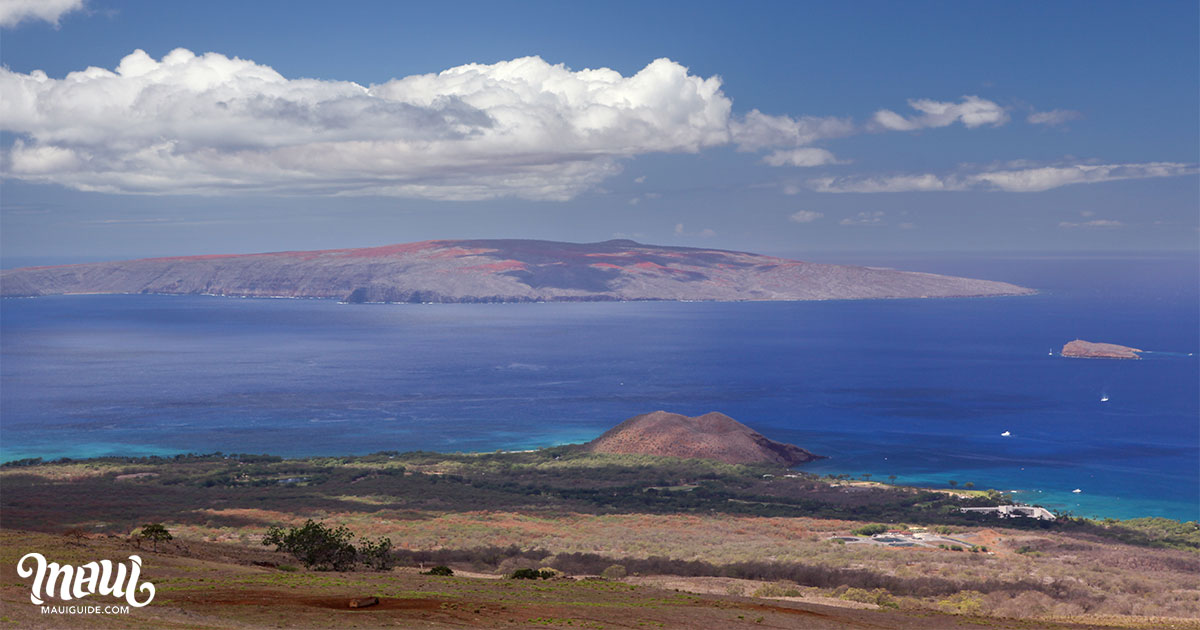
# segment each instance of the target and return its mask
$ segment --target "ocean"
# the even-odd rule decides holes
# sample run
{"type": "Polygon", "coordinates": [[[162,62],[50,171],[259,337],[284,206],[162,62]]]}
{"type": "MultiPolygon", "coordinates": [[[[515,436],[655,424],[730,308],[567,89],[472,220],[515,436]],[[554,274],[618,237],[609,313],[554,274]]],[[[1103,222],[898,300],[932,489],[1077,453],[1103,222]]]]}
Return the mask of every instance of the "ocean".
{"type": "Polygon", "coordinates": [[[0,460],[223,451],[291,456],[357,454],[386,450],[486,451],[523,449],[588,440],[630,416],[661,409],[687,414],[721,411],[769,436],[829,457],[799,469],[941,488],[952,482],[1015,492],[1016,499],[1083,516],[1128,518],[1154,515],[1191,521],[1200,517],[1200,318],[1196,256],[911,259],[889,261],[891,266],[1008,281],[1041,290],[1035,296],[973,299],[727,303],[662,302],[428,305],[350,305],[318,300],[235,299],[201,296],[64,296],[0,301],[0,460]],[[1066,359],[1056,355],[1062,344],[1078,337],[1153,350],[1140,361],[1066,359]]]}

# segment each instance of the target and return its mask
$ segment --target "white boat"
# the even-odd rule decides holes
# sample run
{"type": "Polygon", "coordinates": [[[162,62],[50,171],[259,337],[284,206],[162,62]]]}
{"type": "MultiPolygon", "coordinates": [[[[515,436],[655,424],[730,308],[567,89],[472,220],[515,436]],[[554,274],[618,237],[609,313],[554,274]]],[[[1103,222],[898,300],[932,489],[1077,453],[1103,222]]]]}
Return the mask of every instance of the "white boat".
{"type": "Polygon", "coordinates": [[[1007,437],[1011,436],[1011,435],[1010,431],[1005,430],[1001,435],[1003,437],[1007,437]]]}
{"type": "Polygon", "coordinates": [[[1081,489],[1077,488],[1073,490],[1072,493],[1081,493],[1082,491],[1081,489]]]}
{"type": "Polygon", "coordinates": [[[1109,400],[1109,396],[1108,398],[1107,394],[1104,394],[1100,400],[1100,402],[1108,402],[1109,400]]]}

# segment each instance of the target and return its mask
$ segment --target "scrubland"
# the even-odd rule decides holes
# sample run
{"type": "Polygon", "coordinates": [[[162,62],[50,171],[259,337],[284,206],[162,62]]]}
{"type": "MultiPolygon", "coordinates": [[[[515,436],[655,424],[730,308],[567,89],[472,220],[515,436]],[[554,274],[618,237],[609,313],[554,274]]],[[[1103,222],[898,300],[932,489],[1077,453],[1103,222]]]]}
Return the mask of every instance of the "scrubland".
{"type": "MultiPolygon", "coordinates": [[[[406,568],[444,564],[472,575],[502,576],[518,568],[551,568],[578,578],[621,567],[600,584],[634,586],[660,593],[692,592],[699,620],[715,610],[713,602],[753,603],[799,610],[837,609],[846,615],[899,615],[898,620],[928,620],[910,627],[955,627],[961,622],[1005,625],[1017,619],[1038,624],[1200,628],[1200,533],[1195,524],[1155,519],[1096,522],[1067,518],[1051,523],[960,514],[957,506],[988,504],[998,498],[983,491],[956,495],[877,485],[855,487],[786,470],[637,456],[587,455],[563,448],[527,453],[464,455],[382,453],[361,457],[284,460],[271,456],[213,455],[158,459],[106,459],[55,463],[25,462],[0,468],[0,526],[5,530],[4,571],[12,571],[11,549],[32,540],[55,541],[58,548],[104,544],[131,554],[138,546],[130,534],[147,522],[163,522],[176,538],[158,554],[175,562],[224,562],[221,572],[251,572],[246,590],[279,586],[322,594],[331,574],[291,569],[288,558],[259,544],[268,526],[297,526],[309,519],[346,526],[358,536],[391,538],[404,589],[426,588],[429,580],[406,568]],[[970,544],[961,550],[843,544],[831,539],[868,523],[883,523],[894,529],[929,528],[970,544]]],[[[590,601],[595,587],[562,587],[546,597],[590,601]]],[[[677,627],[670,616],[632,616],[614,627],[638,627],[637,619],[677,627]]],[[[356,572],[367,585],[387,595],[377,572],[356,572]]],[[[5,608],[11,608],[19,580],[5,579],[5,608]]],[[[477,625],[504,624],[498,610],[477,625]]],[[[460,600],[462,594],[443,597],[437,605],[460,600]]],[[[777,627],[844,627],[797,625],[794,619],[777,627]]],[[[604,625],[602,618],[578,621],[604,625]]]]}

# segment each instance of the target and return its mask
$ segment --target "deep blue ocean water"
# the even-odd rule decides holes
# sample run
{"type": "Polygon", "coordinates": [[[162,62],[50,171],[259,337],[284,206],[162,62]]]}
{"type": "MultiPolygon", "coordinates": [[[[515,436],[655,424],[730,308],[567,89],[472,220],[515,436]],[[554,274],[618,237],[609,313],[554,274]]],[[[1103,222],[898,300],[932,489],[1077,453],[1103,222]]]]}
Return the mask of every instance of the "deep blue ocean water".
{"type": "Polygon", "coordinates": [[[951,480],[1018,492],[1019,499],[1086,516],[1199,518],[1200,514],[1200,314],[1195,256],[1106,259],[906,260],[893,266],[1012,281],[1042,290],[1036,296],[982,299],[741,303],[623,303],[448,305],[346,305],[328,301],[165,296],[70,296],[0,301],[0,460],[221,451],[297,455],[366,453],[382,450],[492,451],[587,441],[629,416],[662,408],[691,415],[720,410],[769,436],[830,457],[801,469],[819,473],[870,473],[876,479],[943,487],[951,480]],[[1076,337],[1155,350],[1142,361],[1072,360],[1049,354],[1076,337]]]}

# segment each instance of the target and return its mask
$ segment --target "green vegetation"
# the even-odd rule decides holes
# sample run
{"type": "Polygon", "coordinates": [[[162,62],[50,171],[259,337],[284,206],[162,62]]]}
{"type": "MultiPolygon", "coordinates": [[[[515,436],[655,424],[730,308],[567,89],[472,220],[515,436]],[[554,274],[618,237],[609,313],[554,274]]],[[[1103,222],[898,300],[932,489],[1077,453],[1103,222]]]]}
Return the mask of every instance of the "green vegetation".
{"type": "Polygon", "coordinates": [[[1196,551],[1200,549],[1200,523],[1193,521],[1182,522],[1159,517],[1147,517],[1120,521],[1106,518],[1102,521],[1086,521],[1090,526],[1102,528],[1109,533],[1109,536],[1126,543],[1166,548],[1184,549],[1196,551]]]}
{"type": "Polygon", "coordinates": [[[149,540],[153,543],[153,550],[157,553],[157,543],[172,540],[172,536],[165,526],[161,523],[149,523],[144,525],[140,533],[141,538],[149,540]]]}
{"type": "Polygon", "coordinates": [[[994,491],[969,491],[970,497],[903,487],[840,487],[835,483],[848,475],[824,478],[773,467],[732,465],[711,461],[628,455],[587,454],[567,446],[522,453],[456,454],[387,451],[364,456],[285,459],[269,455],[221,454],[136,458],[105,458],[3,467],[4,496],[0,500],[6,527],[38,529],[52,523],[58,528],[91,522],[91,532],[128,532],[130,526],[150,520],[213,528],[273,525],[279,521],[249,521],[234,514],[240,509],[312,514],[387,513],[389,519],[414,518],[417,511],[497,511],[596,514],[698,514],[854,520],[886,531],[886,524],[920,524],[943,534],[978,525],[1037,531],[1073,532],[1136,545],[1200,551],[1200,532],[1196,524],[1157,519],[1091,521],[1066,515],[1054,522],[1029,519],[997,519],[987,514],[961,513],[958,507],[995,505],[1010,498],[994,491]],[[222,515],[196,507],[223,505],[222,515]]]}
{"type": "Polygon", "coordinates": [[[444,565],[439,565],[433,567],[427,571],[422,572],[423,575],[440,576],[453,576],[454,574],[453,570],[449,567],[444,565]]]}
{"type": "Polygon", "coordinates": [[[618,580],[627,576],[627,570],[625,566],[618,564],[614,564],[605,568],[601,573],[601,577],[610,580],[618,580]]]}
{"type": "MultiPolygon", "coordinates": [[[[24,509],[6,512],[6,526],[38,529],[42,521],[69,524],[90,520],[117,529],[135,525],[121,519],[166,519],[196,513],[196,506],[220,504],[230,507],[290,510],[293,505],[332,512],[390,510],[521,511],[530,509],[595,514],[673,514],[688,513],[851,520],[870,523],[911,523],[936,527],[1001,525],[992,515],[960,512],[959,507],[994,506],[1012,499],[993,490],[958,491],[965,496],[905,487],[863,486],[849,490],[837,484],[849,475],[816,476],[769,466],[731,465],[713,461],[633,455],[591,454],[572,447],[556,447],[531,452],[471,454],[385,451],[365,456],[288,459],[267,455],[214,453],[142,458],[112,457],[44,463],[31,460],[6,464],[0,470],[6,488],[2,504],[38,505],[38,518],[23,521],[24,509]],[[116,503],[138,509],[114,513],[111,506],[116,503]]],[[[1004,519],[1004,528],[1080,532],[1132,544],[1200,551],[1200,533],[1195,524],[1156,519],[1099,522],[1064,515],[1058,520],[1004,519]]]]}
{"type": "Polygon", "coordinates": [[[755,597],[798,597],[804,594],[795,584],[784,582],[774,582],[762,585],[751,594],[755,597]]]}
{"type": "Polygon", "coordinates": [[[555,577],[555,572],[550,570],[539,570],[527,568],[519,569],[512,572],[509,577],[511,579],[530,579],[534,580],[541,579],[543,580],[555,577]]]}
{"type": "Polygon", "coordinates": [[[869,524],[852,530],[853,534],[861,536],[871,536],[884,533],[888,531],[889,527],[883,524],[869,524]]]}
{"type": "Polygon", "coordinates": [[[389,538],[384,537],[372,542],[366,538],[360,538],[357,549],[358,559],[372,569],[383,571],[389,571],[394,565],[392,550],[392,544],[389,538]]]}
{"type": "Polygon", "coordinates": [[[834,590],[834,594],[842,599],[864,603],[874,604],[884,608],[899,608],[899,605],[890,592],[884,588],[867,589],[851,587],[840,587],[834,590]]]}
{"type": "Polygon", "coordinates": [[[310,569],[329,571],[344,571],[352,569],[357,561],[357,551],[350,542],[352,535],[348,528],[342,526],[331,528],[310,519],[303,526],[286,529],[271,527],[262,541],[262,545],[275,545],[278,551],[286,551],[310,569]]]}

